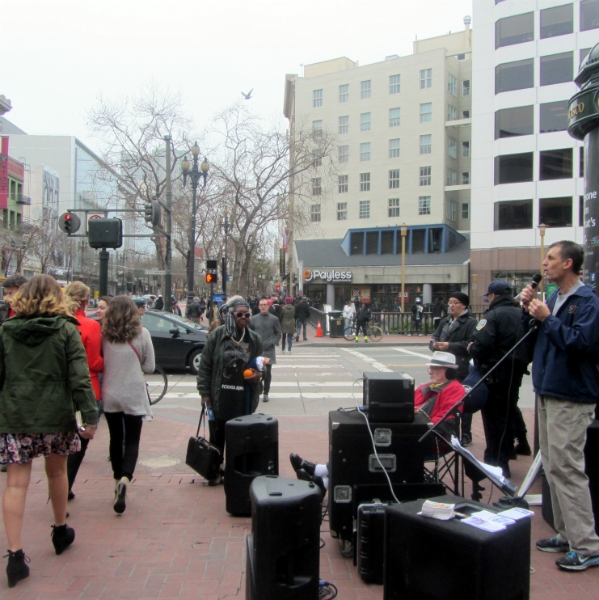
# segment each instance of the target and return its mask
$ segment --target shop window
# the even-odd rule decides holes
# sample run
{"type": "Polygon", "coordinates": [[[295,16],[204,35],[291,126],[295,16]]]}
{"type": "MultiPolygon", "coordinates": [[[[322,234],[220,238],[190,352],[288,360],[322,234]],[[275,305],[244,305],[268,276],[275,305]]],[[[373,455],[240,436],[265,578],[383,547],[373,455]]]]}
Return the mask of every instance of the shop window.
{"type": "Polygon", "coordinates": [[[539,180],[546,180],[572,178],[572,148],[563,149],[549,150],[540,152],[540,159],[539,180]]]}
{"type": "Polygon", "coordinates": [[[500,201],[494,204],[494,230],[532,229],[532,216],[533,202],[530,198],[529,200],[500,201]]]}
{"type": "Polygon", "coordinates": [[[544,86],[573,81],[573,51],[540,57],[540,85],[544,86]]]}
{"type": "Polygon", "coordinates": [[[352,232],[350,236],[350,254],[352,255],[363,254],[364,240],[364,232],[352,232]]]}
{"type": "Polygon", "coordinates": [[[495,139],[510,137],[529,135],[533,134],[534,130],[534,109],[533,105],[524,106],[502,109],[495,112],[495,139]]]}
{"type": "Polygon", "coordinates": [[[412,229],[412,253],[424,253],[425,235],[425,229],[412,229]]]}
{"type": "Polygon", "coordinates": [[[495,71],[495,94],[516,90],[530,88],[534,87],[534,63],[533,58],[496,65],[495,71]]]}
{"type": "Polygon", "coordinates": [[[559,197],[557,198],[543,198],[539,199],[539,223],[543,223],[549,227],[568,227],[572,226],[572,197],[559,197]]]}
{"type": "Polygon", "coordinates": [[[568,122],[567,114],[568,110],[568,100],[540,104],[540,133],[563,131],[567,130],[568,122]]]}
{"type": "Polygon", "coordinates": [[[573,32],[573,3],[572,3],[540,10],[540,35],[541,39],[559,36],[569,34],[573,32]]]}
{"type": "Polygon", "coordinates": [[[533,152],[525,153],[507,155],[503,155],[495,157],[495,185],[512,183],[527,182],[533,181],[533,152]]]}
{"type": "Polygon", "coordinates": [[[366,233],[366,254],[378,254],[378,247],[379,231],[370,231],[366,233]]]}
{"type": "Polygon", "coordinates": [[[534,12],[529,12],[500,19],[495,22],[495,45],[496,49],[501,47],[528,42],[534,40],[534,12]]]}

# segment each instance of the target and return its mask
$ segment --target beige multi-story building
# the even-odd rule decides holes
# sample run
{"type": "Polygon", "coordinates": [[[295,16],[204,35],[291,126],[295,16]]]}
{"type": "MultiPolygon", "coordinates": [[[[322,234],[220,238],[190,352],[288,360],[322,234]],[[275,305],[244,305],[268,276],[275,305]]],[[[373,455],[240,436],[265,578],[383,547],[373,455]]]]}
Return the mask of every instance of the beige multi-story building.
{"type": "Polygon", "coordinates": [[[292,200],[295,210],[305,210],[306,227],[292,232],[290,263],[294,272],[299,272],[299,288],[321,302],[340,308],[348,297],[357,295],[384,308],[395,308],[400,303],[402,226],[406,226],[406,254],[405,301],[411,304],[417,296],[430,303],[433,297],[468,284],[468,268],[464,261],[463,245],[467,246],[470,223],[471,40],[470,17],[464,18],[465,30],[414,42],[412,56],[388,56],[384,61],[363,66],[345,57],[305,66],[303,76],[287,75],[284,108],[293,142],[300,131],[312,130],[317,151],[319,135],[328,141],[334,169],[328,169],[328,158],[317,159],[308,177],[304,176],[302,202],[292,200]],[[341,280],[321,281],[308,273],[337,270],[346,273],[352,271],[341,280]]]}

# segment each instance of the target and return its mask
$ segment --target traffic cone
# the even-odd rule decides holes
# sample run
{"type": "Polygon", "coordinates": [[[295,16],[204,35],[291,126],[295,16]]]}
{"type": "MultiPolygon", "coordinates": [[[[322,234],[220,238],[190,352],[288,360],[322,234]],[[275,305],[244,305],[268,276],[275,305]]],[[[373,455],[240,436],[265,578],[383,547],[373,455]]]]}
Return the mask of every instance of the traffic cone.
{"type": "Polygon", "coordinates": [[[316,336],[314,337],[323,337],[323,332],[320,321],[318,321],[318,323],[316,331],[316,336]]]}

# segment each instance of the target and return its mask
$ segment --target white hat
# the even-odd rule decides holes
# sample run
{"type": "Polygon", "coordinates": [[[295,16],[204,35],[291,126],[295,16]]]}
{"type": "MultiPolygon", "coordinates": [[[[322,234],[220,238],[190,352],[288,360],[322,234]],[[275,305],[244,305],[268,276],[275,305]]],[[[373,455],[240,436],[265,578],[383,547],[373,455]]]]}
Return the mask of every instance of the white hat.
{"type": "Polygon", "coordinates": [[[449,352],[435,351],[432,356],[430,363],[427,363],[427,366],[438,367],[457,368],[455,356],[449,352]]]}

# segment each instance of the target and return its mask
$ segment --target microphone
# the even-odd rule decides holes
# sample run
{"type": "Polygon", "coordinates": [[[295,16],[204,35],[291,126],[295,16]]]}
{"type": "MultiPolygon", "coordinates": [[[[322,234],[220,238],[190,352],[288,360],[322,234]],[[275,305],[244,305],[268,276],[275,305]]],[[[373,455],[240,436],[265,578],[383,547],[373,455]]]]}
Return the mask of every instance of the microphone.
{"type": "MultiPolygon", "coordinates": [[[[539,283],[541,282],[543,278],[541,274],[537,273],[533,275],[532,280],[530,285],[533,290],[537,288],[539,283]]],[[[515,297],[515,301],[519,301],[520,299],[522,294],[520,293],[515,297]]]]}

